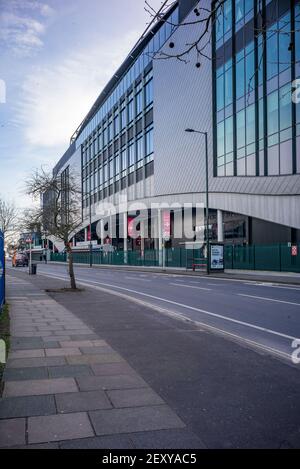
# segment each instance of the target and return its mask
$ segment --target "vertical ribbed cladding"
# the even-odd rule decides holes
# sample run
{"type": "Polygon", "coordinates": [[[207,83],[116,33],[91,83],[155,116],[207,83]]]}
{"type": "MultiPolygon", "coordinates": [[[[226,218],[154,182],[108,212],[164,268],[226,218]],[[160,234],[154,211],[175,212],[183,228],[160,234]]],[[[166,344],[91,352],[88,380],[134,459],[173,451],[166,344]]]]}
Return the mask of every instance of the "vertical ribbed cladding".
{"type": "Polygon", "coordinates": [[[200,0],[179,0],[179,22],[182,22],[188,14],[195,6],[198,2],[200,0]]]}

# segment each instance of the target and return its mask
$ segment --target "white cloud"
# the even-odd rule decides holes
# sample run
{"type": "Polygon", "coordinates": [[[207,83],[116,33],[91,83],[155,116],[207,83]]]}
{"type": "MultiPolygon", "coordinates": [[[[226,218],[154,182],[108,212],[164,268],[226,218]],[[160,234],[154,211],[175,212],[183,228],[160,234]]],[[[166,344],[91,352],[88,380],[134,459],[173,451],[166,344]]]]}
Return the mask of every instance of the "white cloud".
{"type": "Polygon", "coordinates": [[[129,51],[138,36],[135,30],[120,40],[113,43],[102,43],[96,47],[72,53],[69,57],[51,66],[35,68],[34,73],[27,76],[22,88],[22,98],[17,105],[16,114],[23,129],[26,141],[33,146],[52,147],[68,144],[70,137],[86,115],[94,101],[129,51]]]}
{"type": "Polygon", "coordinates": [[[53,12],[53,11],[47,4],[32,0],[13,0],[6,4],[0,15],[0,42],[14,52],[18,56],[29,56],[41,49],[43,45],[42,37],[46,31],[45,18],[50,16],[53,12]],[[39,20],[31,15],[42,16],[39,20]]]}

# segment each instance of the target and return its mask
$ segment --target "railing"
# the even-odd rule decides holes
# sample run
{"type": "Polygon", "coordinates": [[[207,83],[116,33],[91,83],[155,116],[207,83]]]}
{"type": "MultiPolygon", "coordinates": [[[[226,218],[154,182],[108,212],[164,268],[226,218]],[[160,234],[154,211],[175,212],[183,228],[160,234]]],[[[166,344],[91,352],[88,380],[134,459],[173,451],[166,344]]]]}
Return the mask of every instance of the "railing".
{"type": "MultiPolygon", "coordinates": [[[[93,251],[92,254],[88,251],[82,252],[73,252],[74,263],[83,264],[89,264],[92,255],[92,265],[114,265],[143,266],[156,267],[164,265],[166,267],[193,269],[193,265],[196,270],[206,270],[206,262],[200,249],[187,249],[183,248],[172,248],[161,251],[156,250],[134,251],[112,251],[114,252],[93,251]],[[196,260],[201,259],[201,263],[196,260]]],[[[250,246],[226,245],[224,248],[224,260],[226,269],[265,270],[273,271],[300,272],[300,244],[298,244],[298,254],[292,257],[292,248],[286,244],[273,244],[271,245],[254,245],[250,246]]],[[[66,253],[53,253],[51,256],[51,261],[62,262],[66,262],[67,258],[66,253]]]]}
{"type": "Polygon", "coordinates": [[[271,245],[263,245],[241,246],[227,245],[224,250],[225,268],[230,269],[260,270],[277,271],[296,272],[300,273],[300,244],[297,245],[298,255],[292,256],[292,248],[287,244],[273,244],[271,245]]]}
{"type": "MultiPolygon", "coordinates": [[[[117,265],[140,266],[157,267],[162,264],[166,267],[183,268],[192,269],[195,259],[200,257],[200,253],[198,249],[170,248],[163,251],[154,250],[149,249],[142,252],[139,250],[126,252],[122,251],[105,252],[101,251],[93,251],[91,254],[89,251],[79,252],[73,251],[73,257],[74,263],[83,264],[90,264],[91,259],[93,265],[117,265]]],[[[51,253],[51,261],[58,262],[66,262],[67,258],[66,253],[51,253]]]]}

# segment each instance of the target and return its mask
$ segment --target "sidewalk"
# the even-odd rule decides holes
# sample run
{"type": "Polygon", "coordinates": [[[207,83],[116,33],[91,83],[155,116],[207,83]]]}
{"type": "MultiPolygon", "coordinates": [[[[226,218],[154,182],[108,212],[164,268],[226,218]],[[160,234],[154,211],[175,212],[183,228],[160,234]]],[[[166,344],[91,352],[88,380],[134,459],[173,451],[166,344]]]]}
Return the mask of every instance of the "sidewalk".
{"type": "Polygon", "coordinates": [[[66,281],[30,275],[14,269],[9,280],[8,290],[13,326],[12,348],[6,373],[5,394],[0,403],[0,447],[57,448],[103,448],[107,449],[148,448],[166,449],[221,448],[300,448],[300,435],[299,367],[201,329],[195,326],[164,315],[154,310],[90,287],[76,293],[58,292],[45,293],[45,288],[53,290],[69,285],[66,281]]]}
{"type": "Polygon", "coordinates": [[[202,447],[200,440],[187,431],[183,422],[162,399],[105,340],[99,338],[90,327],[23,277],[8,276],[7,281],[11,320],[11,348],[4,376],[5,383],[3,395],[0,401],[0,447],[63,448],[75,447],[106,448],[137,448],[140,437],[146,432],[160,432],[164,429],[164,437],[174,442],[174,434],[191,447],[202,447]]]}

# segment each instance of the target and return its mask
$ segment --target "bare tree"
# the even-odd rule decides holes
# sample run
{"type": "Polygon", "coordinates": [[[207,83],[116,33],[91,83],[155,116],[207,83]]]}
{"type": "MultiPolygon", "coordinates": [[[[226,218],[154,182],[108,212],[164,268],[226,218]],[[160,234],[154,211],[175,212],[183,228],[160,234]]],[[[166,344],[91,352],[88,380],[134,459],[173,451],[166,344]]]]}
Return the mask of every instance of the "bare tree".
{"type": "MultiPolygon", "coordinates": [[[[174,24],[166,15],[167,11],[178,2],[174,1],[165,0],[158,10],[153,7],[150,0],[145,0],[145,9],[151,19],[151,24],[158,22],[166,23],[175,28],[184,28],[198,25],[198,33],[195,38],[189,43],[181,44],[177,44],[171,39],[167,45],[153,55],[154,60],[176,59],[187,64],[190,60],[191,54],[193,51],[197,54],[192,56],[196,67],[200,68],[204,59],[212,60],[211,52],[212,36],[213,30],[219,26],[223,18],[230,20],[231,11],[226,11],[226,0],[216,0],[212,2],[210,7],[206,7],[209,3],[200,0],[195,6],[192,19],[182,21],[184,22],[174,24]]],[[[294,29],[285,27],[288,25],[283,24],[278,28],[272,24],[276,21],[276,8],[268,20],[263,16],[262,0],[258,0],[257,20],[253,32],[253,36],[257,38],[260,37],[262,42],[261,53],[258,59],[258,63],[252,76],[250,77],[248,85],[248,94],[254,89],[252,84],[256,73],[261,69],[263,61],[263,57],[266,46],[266,33],[275,33],[279,35],[286,35],[291,38],[288,50],[293,50],[295,46],[292,40],[292,35],[300,31],[299,20],[294,23],[298,25],[294,29]]]]}
{"type": "Polygon", "coordinates": [[[74,271],[72,246],[70,240],[72,236],[82,223],[81,202],[81,188],[79,180],[76,174],[71,172],[68,167],[59,175],[55,175],[42,169],[38,170],[32,174],[26,184],[27,190],[27,194],[40,201],[40,206],[26,211],[24,218],[25,226],[32,231],[39,230],[41,234],[47,237],[52,237],[63,242],[68,256],[68,263],[71,289],[76,289],[76,283],[74,271]]]}
{"type": "Polygon", "coordinates": [[[12,239],[16,231],[18,224],[18,211],[13,202],[7,201],[0,197],[0,229],[4,236],[5,241],[8,242],[12,239]]]}

